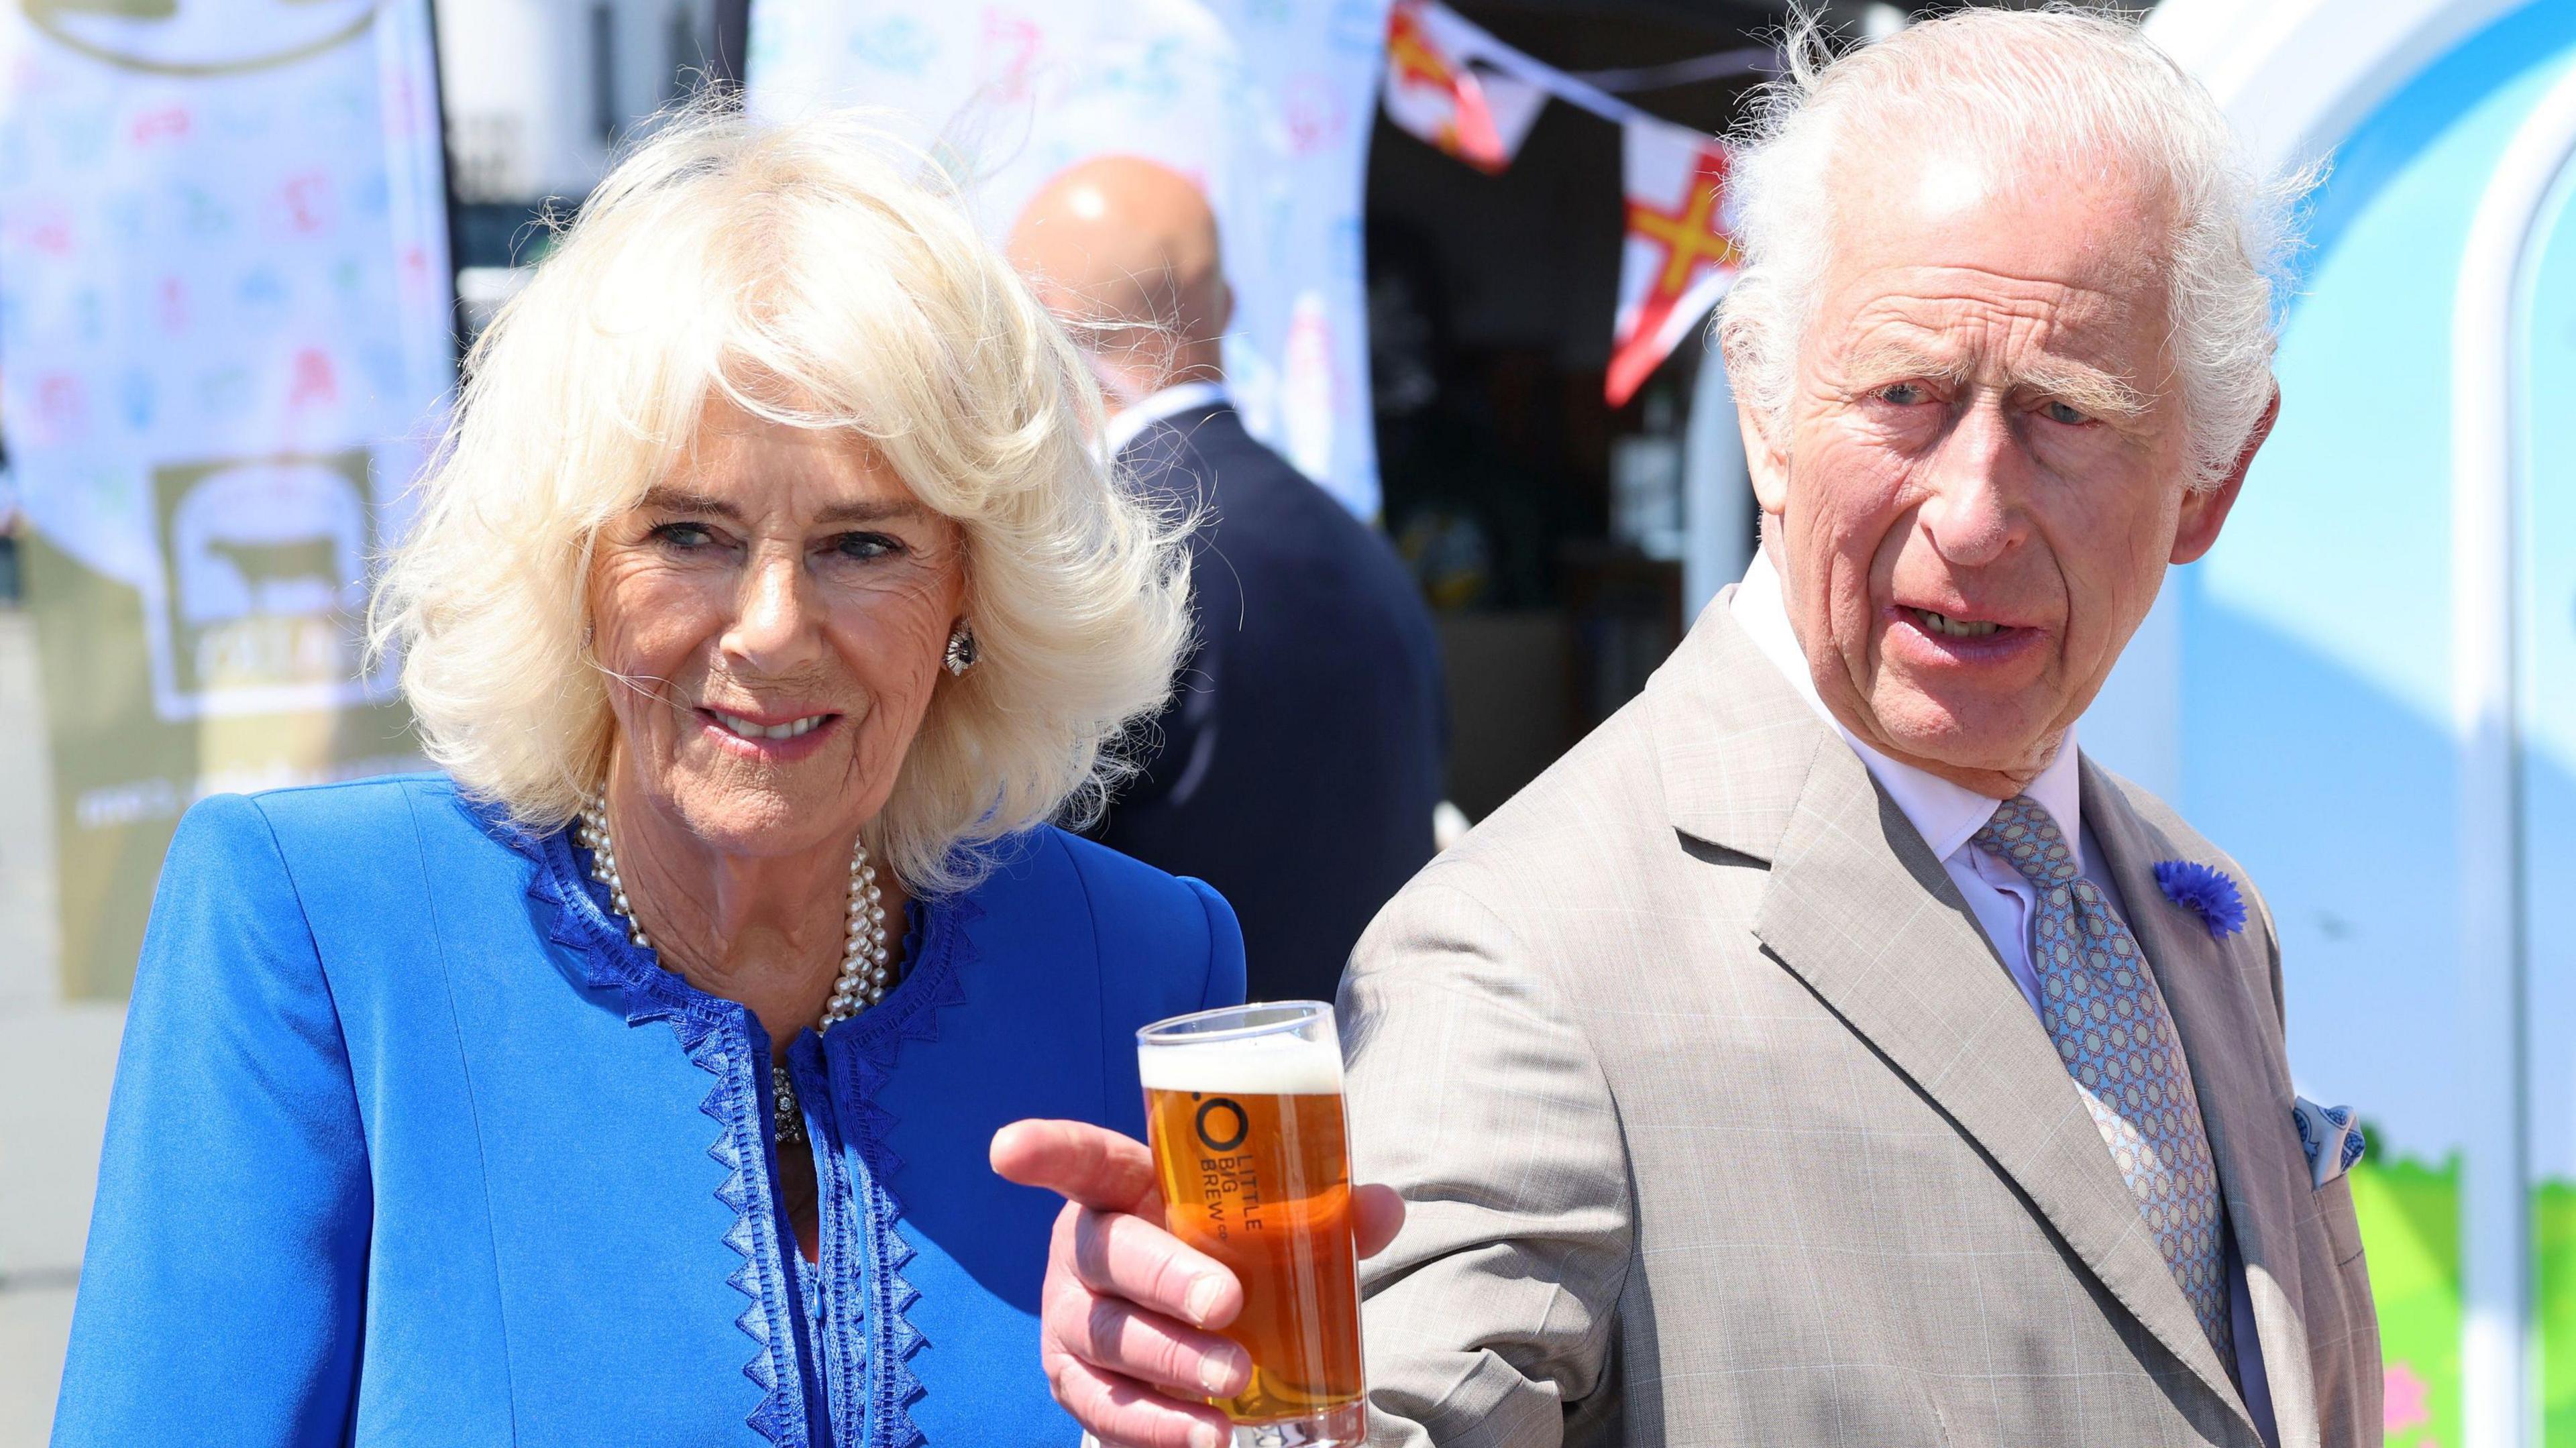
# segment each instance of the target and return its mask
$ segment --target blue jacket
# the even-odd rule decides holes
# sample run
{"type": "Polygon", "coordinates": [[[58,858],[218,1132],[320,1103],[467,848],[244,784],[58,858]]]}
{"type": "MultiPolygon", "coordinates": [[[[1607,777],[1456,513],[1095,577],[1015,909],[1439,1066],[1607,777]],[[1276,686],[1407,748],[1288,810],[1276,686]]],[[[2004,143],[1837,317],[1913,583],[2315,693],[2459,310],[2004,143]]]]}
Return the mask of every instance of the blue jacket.
{"type": "Polygon", "coordinates": [[[996,1128],[1022,1116],[1076,1117],[1142,1135],[1133,1030],[1154,1018],[1241,999],[1244,955],[1232,912],[1215,893],[1048,828],[1009,841],[986,884],[917,912],[904,980],[882,1005],[790,1051],[824,1188],[821,1264],[803,1264],[776,1199],[767,1036],[747,1009],[696,991],[626,942],[565,834],[529,838],[430,775],[205,801],[183,820],[164,867],[131,1002],[54,1438],[55,1444],[748,1445],[1072,1444],[1078,1431],[1051,1403],[1036,1352],[1036,1310],[1055,1199],[993,1176],[987,1146],[996,1128]]]}

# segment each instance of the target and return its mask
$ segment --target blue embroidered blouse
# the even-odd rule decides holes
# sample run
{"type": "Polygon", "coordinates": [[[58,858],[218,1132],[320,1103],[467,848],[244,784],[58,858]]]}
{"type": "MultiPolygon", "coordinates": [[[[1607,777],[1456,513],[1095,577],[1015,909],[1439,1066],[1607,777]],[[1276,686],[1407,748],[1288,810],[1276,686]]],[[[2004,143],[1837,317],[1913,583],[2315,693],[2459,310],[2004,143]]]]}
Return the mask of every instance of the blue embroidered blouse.
{"type": "Polygon", "coordinates": [[[1079,1118],[1142,1134],[1132,1031],[1153,1018],[1241,999],[1244,959],[1232,912],[1213,892],[1049,828],[1012,839],[985,884],[916,911],[904,979],[881,1005],[789,1051],[821,1186],[819,1264],[803,1262],[777,1196],[767,1036],[746,1008],[698,992],[627,943],[565,834],[529,839],[434,775],[208,800],[185,817],[167,856],[132,997],[54,1438],[56,1444],[771,1445],[1074,1444],[1079,1433],[1051,1402],[1037,1355],[1036,1310],[1055,1199],[993,1176],[986,1149],[997,1127],[1028,1115],[1079,1118]]]}

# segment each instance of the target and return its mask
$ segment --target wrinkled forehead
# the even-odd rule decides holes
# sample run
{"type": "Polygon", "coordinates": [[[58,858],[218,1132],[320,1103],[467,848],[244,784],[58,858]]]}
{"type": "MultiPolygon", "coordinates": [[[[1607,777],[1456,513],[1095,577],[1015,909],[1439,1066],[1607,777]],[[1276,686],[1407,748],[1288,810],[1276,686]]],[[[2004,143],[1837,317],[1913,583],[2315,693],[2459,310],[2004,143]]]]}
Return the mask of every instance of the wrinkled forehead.
{"type": "Polygon", "coordinates": [[[2003,150],[1958,142],[1898,143],[1839,146],[1830,189],[1834,243],[1818,287],[1809,344],[1824,357],[1883,348],[1896,341],[1968,362],[2003,352],[2037,352],[2094,366],[2139,386],[2149,385],[2169,333],[2168,273],[2173,205],[2151,169],[2080,153],[2003,150]]]}
{"type": "Polygon", "coordinates": [[[743,514],[793,519],[863,503],[882,511],[900,507],[918,510],[922,505],[873,441],[850,427],[813,425],[814,410],[781,408],[780,415],[765,415],[719,390],[710,392],[691,437],[637,500],[648,506],[656,493],[722,500],[743,514]]]}

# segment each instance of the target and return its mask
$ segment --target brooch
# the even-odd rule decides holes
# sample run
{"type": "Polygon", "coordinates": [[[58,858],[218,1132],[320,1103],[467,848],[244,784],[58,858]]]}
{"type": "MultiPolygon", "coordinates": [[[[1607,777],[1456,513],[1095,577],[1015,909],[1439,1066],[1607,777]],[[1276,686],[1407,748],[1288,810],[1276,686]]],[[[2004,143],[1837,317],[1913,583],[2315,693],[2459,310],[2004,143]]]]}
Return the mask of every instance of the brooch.
{"type": "Polygon", "coordinates": [[[2243,930],[2246,917],[2245,903],[2236,884],[2226,873],[2208,866],[2179,859],[2155,863],[2152,875],[2170,901],[2197,913],[2213,938],[2220,939],[2243,930]]]}

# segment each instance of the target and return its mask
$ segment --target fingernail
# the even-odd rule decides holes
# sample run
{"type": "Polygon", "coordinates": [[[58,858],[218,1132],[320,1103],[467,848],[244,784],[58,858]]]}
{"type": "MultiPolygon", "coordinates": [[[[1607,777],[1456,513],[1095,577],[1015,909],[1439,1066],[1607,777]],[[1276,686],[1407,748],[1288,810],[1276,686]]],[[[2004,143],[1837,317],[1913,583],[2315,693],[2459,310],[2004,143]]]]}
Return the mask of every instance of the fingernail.
{"type": "Polygon", "coordinates": [[[1193,1321],[1204,1324],[1208,1319],[1222,1290],[1222,1283],[1214,1276],[1202,1276],[1190,1287],[1186,1302],[1193,1321]]]}
{"type": "Polygon", "coordinates": [[[1213,1395],[1226,1396],[1234,1392],[1239,1364],[1239,1354],[1228,1352],[1204,1354],[1200,1367],[1200,1375],[1203,1387],[1213,1395]]]}
{"type": "Polygon", "coordinates": [[[1190,1433],[1191,1448],[1223,1448],[1223,1438],[1218,1429],[1209,1424],[1199,1423],[1194,1426],[1190,1433]]]}

